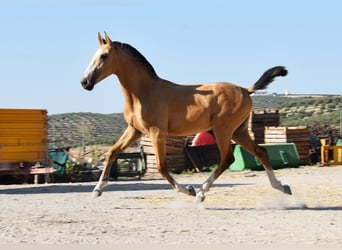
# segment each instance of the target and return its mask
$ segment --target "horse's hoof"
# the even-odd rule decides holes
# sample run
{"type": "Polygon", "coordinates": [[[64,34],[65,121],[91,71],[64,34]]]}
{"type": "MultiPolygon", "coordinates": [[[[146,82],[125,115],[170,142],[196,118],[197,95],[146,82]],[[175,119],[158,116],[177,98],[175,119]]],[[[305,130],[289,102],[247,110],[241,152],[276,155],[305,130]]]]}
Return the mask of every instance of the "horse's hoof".
{"type": "Polygon", "coordinates": [[[285,194],[292,195],[292,193],[291,188],[287,185],[285,185],[283,186],[284,190],[283,191],[285,194]]]}
{"type": "Polygon", "coordinates": [[[96,198],[102,195],[102,191],[97,189],[95,190],[93,190],[92,195],[95,199],[96,198]]]}
{"type": "Polygon", "coordinates": [[[196,203],[200,203],[204,201],[205,199],[204,193],[201,191],[198,193],[197,192],[196,199],[196,203]]]}
{"type": "Polygon", "coordinates": [[[191,185],[187,185],[189,186],[186,186],[187,191],[188,189],[188,194],[191,196],[196,196],[196,193],[195,188],[191,185]]]}

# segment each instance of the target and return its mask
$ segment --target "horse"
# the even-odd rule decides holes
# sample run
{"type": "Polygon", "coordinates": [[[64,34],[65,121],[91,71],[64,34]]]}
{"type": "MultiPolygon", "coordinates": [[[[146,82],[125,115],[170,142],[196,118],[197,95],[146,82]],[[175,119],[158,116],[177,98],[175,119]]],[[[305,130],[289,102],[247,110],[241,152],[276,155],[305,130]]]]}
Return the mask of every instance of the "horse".
{"type": "Polygon", "coordinates": [[[220,82],[192,85],[178,84],[159,77],[153,67],[139,51],[129,44],[111,40],[105,31],[103,38],[99,31],[98,36],[99,48],[92,58],[81,79],[81,84],[85,90],[91,91],[98,82],[113,74],[118,77],[125,99],[123,114],[127,124],[127,128],[117,142],[107,151],[103,171],[93,191],[93,197],[101,196],[104,188],[108,185],[110,170],[113,162],[118,155],[144,134],[150,137],[156,158],[158,171],[176,191],[195,197],[195,202],[202,202],[213,183],[234,161],[234,157],[231,142],[233,140],[254,156],[263,164],[272,187],[286,194],[292,195],[291,189],[288,185],[284,185],[276,178],[267,151],[253,141],[248,132],[248,120],[253,103],[250,95],[258,90],[265,89],[277,76],[287,76],[287,69],[283,66],[276,66],[264,72],[262,76],[251,86],[246,88],[227,82],[220,82]],[[205,180],[197,192],[192,185],[183,185],[177,182],[170,174],[167,169],[166,156],[166,137],[171,136],[187,136],[195,133],[213,129],[220,155],[219,167],[205,180]]]}

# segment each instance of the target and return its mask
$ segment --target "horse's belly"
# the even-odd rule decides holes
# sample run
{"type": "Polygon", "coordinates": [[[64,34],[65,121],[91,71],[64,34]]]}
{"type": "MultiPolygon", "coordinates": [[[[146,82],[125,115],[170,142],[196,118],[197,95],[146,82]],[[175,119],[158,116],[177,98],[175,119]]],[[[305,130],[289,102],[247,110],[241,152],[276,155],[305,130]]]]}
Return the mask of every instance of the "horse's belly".
{"type": "Polygon", "coordinates": [[[208,119],[203,119],[203,116],[202,119],[192,120],[191,121],[184,119],[180,119],[173,122],[170,122],[168,128],[168,134],[171,135],[193,135],[197,133],[198,132],[205,131],[211,128],[210,120],[208,119]]]}

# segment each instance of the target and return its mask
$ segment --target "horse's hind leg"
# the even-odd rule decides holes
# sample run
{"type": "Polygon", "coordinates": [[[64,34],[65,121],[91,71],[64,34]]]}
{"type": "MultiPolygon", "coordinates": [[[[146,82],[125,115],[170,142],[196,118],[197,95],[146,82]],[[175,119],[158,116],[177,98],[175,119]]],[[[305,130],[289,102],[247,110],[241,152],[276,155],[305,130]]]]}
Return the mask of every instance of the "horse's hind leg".
{"type": "Polygon", "coordinates": [[[105,163],[104,168],[101,175],[99,180],[93,191],[93,196],[96,197],[101,196],[103,189],[107,186],[111,168],[113,162],[118,155],[135,141],[141,137],[141,133],[137,130],[134,128],[130,126],[129,125],[123,134],[120,138],[108,151],[106,155],[105,163]]]}
{"type": "Polygon", "coordinates": [[[251,154],[257,157],[258,160],[263,164],[272,187],[283,192],[287,194],[292,194],[290,187],[287,185],[282,185],[281,183],[276,177],[272,168],[268,154],[266,150],[254,142],[251,138],[248,132],[247,127],[247,122],[245,122],[241,127],[237,129],[233,135],[233,140],[235,141],[251,154]]]}
{"type": "Polygon", "coordinates": [[[220,134],[219,132],[215,131],[215,135],[217,143],[220,153],[220,162],[218,167],[202,185],[199,191],[196,196],[196,202],[203,202],[205,198],[205,193],[209,191],[210,188],[216,179],[227,169],[230,164],[234,162],[234,158],[233,153],[230,137],[229,136],[228,138],[226,134],[220,134]]]}

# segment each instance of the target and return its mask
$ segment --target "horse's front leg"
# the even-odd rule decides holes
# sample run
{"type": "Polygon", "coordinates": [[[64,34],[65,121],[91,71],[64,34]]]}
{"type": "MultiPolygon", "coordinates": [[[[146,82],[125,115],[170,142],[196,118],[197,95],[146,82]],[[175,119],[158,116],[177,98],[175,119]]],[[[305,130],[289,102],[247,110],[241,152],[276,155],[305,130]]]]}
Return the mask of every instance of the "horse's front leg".
{"type": "Polygon", "coordinates": [[[141,137],[141,133],[133,127],[130,126],[129,125],[123,134],[120,138],[107,152],[103,170],[99,180],[93,191],[93,196],[96,197],[101,196],[103,190],[108,184],[109,177],[112,164],[117,156],[124,150],[128,147],[135,141],[141,137]]]}
{"type": "Polygon", "coordinates": [[[192,196],[196,196],[196,192],[193,186],[188,185],[190,186],[185,187],[177,182],[169,173],[168,168],[167,170],[166,151],[166,136],[159,135],[159,131],[155,132],[150,132],[150,139],[151,139],[154,150],[156,156],[157,168],[160,173],[169,183],[177,192],[181,192],[192,196]]]}

